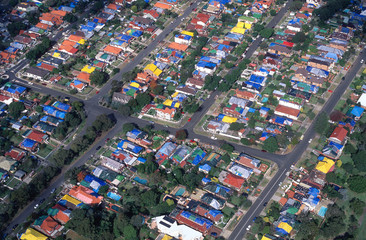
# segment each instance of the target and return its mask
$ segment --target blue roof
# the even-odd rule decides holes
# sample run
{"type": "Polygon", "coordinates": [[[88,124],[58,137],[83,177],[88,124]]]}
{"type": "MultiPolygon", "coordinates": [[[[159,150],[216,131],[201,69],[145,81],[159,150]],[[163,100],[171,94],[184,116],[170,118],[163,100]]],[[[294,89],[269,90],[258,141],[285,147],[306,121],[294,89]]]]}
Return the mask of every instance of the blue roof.
{"type": "Polygon", "coordinates": [[[123,149],[131,151],[136,154],[143,150],[143,148],[127,140],[122,140],[119,144],[118,142],[117,148],[119,149],[123,149]]]}
{"type": "Polygon", "coordinates": [[[107,195],[108,197],[114,200],[119,201],[121,198],[121,196],[117,194],[112,192],[108,192],[107,195]]]}
{"type": "Polygon", "coordinates": [[[200,171],[201,170],[208,171],[208,173],[211,169],[211,166],[210,165],[206,163],[206,164],[199,166],[200,171]]]}
{"type": "Polygon", "coordinates": [[[207,183],[211,182],[212,181],[208,178],[204,177],[203,179],[202,177],[202,182],[207,183]]]}
{"type": "Polygon", "coordinates": [[[31,148],[35,145],[37,144],[37,142],[33,140],[27,138],[28,139],[24,139],[26,140],[22,141],[21,145],[22,147],[31,148]]]}
{"type": "Polygon", "coordinates": [[[362,113],[363,115],[364,109],[358,106],[354,106],[351,112],[351,114],[357,117],[361,117],[362,113]]]}
{"type": "Polygon", "coordinates": [[[214,217],[215,217],[221,214],[222,216],[222,212],[218,210],[211,210],[207,213],[209,214],[214,217]]]}
{"type": "Polygon", "coordinates": [[[141,157],[139,157],[136,159],[142,163],[145,163],[146,161],[146,159],[141,157]]]}
{"type": "Polygon", "coordinates": [[[54,108],[55,107],[48,106],[44,106],[43,109],[44,112],[49,115],[62,119],[64,119],[66,115],[66,112],[60,111],[54,108]]]}

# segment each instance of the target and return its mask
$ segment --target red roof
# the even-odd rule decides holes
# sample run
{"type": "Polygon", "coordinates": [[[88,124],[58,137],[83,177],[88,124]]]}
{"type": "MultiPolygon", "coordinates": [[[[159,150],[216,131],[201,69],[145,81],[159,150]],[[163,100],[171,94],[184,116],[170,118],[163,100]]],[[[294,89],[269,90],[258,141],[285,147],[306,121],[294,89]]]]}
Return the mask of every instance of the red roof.
{"type": "Polygon", "coordinates": [[[224,181],[224,183],[228,185],[237,188],[235,189],[240,189],[244,183],[245,181],[244,179],[238,176],[231,173],[228,173],[224,181]]]}
{"type": "Polygon", "coordinates": [[[32,140],[33,140],[37,142],[42,143],[47,139],[48,135],[39,131],[35,130],[33,130],[25,137],[32,140]]]}
{"type": "Polygon", "coordinates": [[[46,233],[49,235],[52,235],[52,233],[59,230],[62,226],[54,220],[53,221],[52,217],[48,216],[42,223],[40,226],[40,230],[41,229],[46,233]]]}
{"type": "Polygon", "coordinates": [[[9,151],[5,153],[5,156],[7,156],[17,161],[23,160],[21,159],[26,155],[25,151],[18,149],[17,149],[14,148],[9,151]]]}
{"type": "Polygon", "coordinates": [[[6,101],[10,99],[10,97],[0,94],[0,102],[2,102],[6,101]]]}
{"type": "Polygon", "coordinates": [[[282,105],[278,105],[275,110],[276,111],[290,115],[295,117],[299,117],[298,116],[300,112],[300,110],[288,107],[282,105]]]}
{"type": "Polygon", "coordinates": [[[40,68],[51,72],[54,68],[57,68],[55,66],[48,64],[42,62],[41,65],[37,66],[40,68]]]}
{"type": "Polygon", "coordinates": [[[82,81],[87,82],[89,83],[90,81],[90,74],[85,72],[80,72],[76,78],[82,81]]]}
{"type": "Polygon", "coordinates": [[[341,142],[343,142],[345,139],[348,133],[348,132],[349,131],[344,128],[340,126],[337,126],[332,133],[330,137],[331,138],[339,140],[341,142]]]}

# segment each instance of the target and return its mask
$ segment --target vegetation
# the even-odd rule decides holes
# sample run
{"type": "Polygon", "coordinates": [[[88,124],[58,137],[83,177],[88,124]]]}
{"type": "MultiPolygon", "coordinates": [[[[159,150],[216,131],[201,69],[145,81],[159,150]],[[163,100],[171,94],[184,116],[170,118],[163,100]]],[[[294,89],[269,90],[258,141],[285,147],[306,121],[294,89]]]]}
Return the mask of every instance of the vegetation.
{"type": "Polygon", "coordinates": [[[43,37],[41,43],[40,43],[26,53],[26,57],[27,59],[35,61],[36,60],[42,56],[51,48],[52,44],[49,38],[45,37],[43,37]]]}

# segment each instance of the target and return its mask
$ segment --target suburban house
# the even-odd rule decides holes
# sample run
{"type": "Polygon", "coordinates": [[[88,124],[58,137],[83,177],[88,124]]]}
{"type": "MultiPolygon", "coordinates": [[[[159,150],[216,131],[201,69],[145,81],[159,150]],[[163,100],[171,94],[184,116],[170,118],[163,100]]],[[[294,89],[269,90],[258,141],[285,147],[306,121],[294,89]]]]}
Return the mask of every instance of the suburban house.
{"type": "Polygon", "coordinates": [[[344,145],[343,144],[345,143],[348,132],[349,131],[342,126],[337,126],[332,133],[328,139],[328,140],[336,143],[344,145]]]}
{"type": "Polygon", "coordinates": [[[169,121],[173,120],[176,110],[176,109],[171,107],[165,106],[161,107],[163,108],[155,108],[156,114],[157,117],[162,119],[165,120],[169,120],[169,121]]]}
{"type": "Polygon", "coordinates": [[[22,74],[26,77],[27,77],[43,81],[45,81],[47,76],[49,75],[49,71],[35,67],[30,67],[22,74]]]}

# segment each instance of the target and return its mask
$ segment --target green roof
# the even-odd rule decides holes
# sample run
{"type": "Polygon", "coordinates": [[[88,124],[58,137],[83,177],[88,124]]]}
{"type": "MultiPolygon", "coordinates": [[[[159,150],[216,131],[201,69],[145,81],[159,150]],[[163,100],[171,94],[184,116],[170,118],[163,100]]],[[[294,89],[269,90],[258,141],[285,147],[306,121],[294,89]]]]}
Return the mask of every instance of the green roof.
{"type": "Polygon", "coordinates": [[[252,23],[256,22],[255,18],[253,17],[244,16],[240,16],[239,19],[242,20],[249,22],[253,22],[252,23]]]}
{"type": "Polygon", "coordinates": [[[35,220],[34,225],[39,226],[43,223],[43,221],[49,216],[46,215],[44,215],[35,220]]]}
{"type": "Polygon", "coordinates": [[[118,175],[116,178],[117,180],[121,181],[126,177],[122,175],[118,175]]]}

